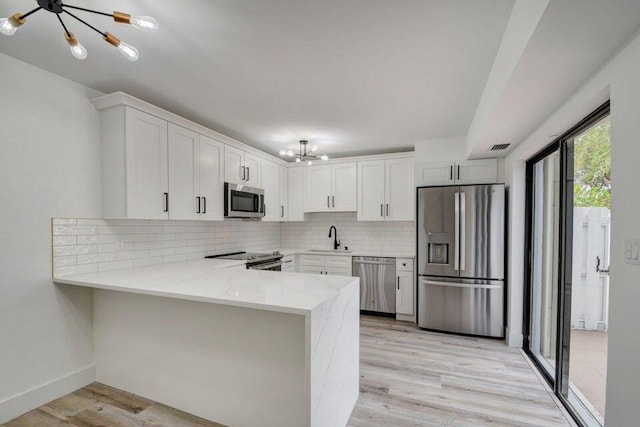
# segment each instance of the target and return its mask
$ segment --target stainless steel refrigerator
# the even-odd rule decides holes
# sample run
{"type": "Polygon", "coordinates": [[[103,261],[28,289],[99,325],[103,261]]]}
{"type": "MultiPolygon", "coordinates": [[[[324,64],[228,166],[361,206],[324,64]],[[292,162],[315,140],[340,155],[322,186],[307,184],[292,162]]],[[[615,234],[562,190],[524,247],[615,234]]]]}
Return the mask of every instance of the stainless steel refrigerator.
{"type": "Polygon", "coordinates": [[[418,215],[417,231],[418,289],[418,323],[421,328],[450,332],[495,337],[504,337],[504,272],[505,192],[504,185],[484,185],[435,187],[419,188],[417,197],[418,215]]]}

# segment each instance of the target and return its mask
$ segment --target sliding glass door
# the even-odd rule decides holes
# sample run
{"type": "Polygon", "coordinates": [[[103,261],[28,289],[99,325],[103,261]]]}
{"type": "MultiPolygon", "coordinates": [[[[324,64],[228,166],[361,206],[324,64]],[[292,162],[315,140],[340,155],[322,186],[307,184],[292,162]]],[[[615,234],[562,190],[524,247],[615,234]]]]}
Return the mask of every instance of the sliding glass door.
{"type": "Polygon", "coordinates": [[[606,336],[608,312],[608,275],[610,211],[608,207],[611,188],[609,154],[609,107],[608,102],[527,162],[527,204],[526,233],[527,247],[525,307],[525,350],[561,401],[580,425],[604,426],[605,379],[606,375],[606,336]]]}

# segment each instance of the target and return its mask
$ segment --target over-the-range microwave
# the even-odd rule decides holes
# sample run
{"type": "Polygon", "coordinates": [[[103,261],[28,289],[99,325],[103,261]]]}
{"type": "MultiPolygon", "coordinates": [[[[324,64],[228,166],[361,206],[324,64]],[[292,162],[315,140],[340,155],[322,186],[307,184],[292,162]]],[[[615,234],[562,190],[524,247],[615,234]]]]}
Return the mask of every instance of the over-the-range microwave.
{"type": "Polygon", "coordinates": [[[251,187],[241,184],[236,184],[224,182],[224,216],[228,218],[259,218],[264,217],[265,213],[264,200],[264,190],[262,189],[251,187]]]}

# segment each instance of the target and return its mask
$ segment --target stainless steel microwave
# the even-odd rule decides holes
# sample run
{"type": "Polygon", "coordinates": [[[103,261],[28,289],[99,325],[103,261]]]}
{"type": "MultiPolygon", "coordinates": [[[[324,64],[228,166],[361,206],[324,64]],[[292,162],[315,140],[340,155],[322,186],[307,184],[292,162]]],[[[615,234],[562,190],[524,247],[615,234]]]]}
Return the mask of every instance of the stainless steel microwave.
{"type": "Polygon", "coordinates": [[[241,184],[236,184],[224,182],[224,216],[228,218],[259,218],[264,217],[265,213],[264,202],[264,190],[262,189],[251,187],[241,184]]]}

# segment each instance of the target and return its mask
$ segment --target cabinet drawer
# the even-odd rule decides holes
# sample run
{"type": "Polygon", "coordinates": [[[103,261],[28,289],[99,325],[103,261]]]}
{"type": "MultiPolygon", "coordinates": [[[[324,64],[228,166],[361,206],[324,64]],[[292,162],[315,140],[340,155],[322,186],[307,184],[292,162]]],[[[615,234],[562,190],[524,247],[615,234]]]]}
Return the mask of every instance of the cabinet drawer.
{"type": "Polygon", "coordinates": [[[396,270],[401,271],[413,271],[414,267],[414,259],[412,258],[397,258],[396,261],[396,270]]]}
{"type": "Polygon", "coordinates": [[[328,275],[349,276],[352,276],[351,268],[325,268],[325,273],[328,275]]]}
{"type": "Polygon", "coordinates": [[[313,266],[324,267],[324,256],[320,255],[311,255],[303,254],[298,256],[298,265],[303,266],[313,266]]]}
{"type": "Polygon", "coordinates": [[[295,255],[287,255],[289,256],[284,256],[282,259],[282,270],[295,270],[296,266],[296,260],[295,255]]]}
{"type": "Polygon", "coordinates": [[[324,274],[324,268],[319,266],[307,266],[301,265],[295,270],[301,273],[316,274],[324,274]]]}
{"type": "Polygon", "coordinates": [[[352,260],[350,256],[325,256],[325,266],[327,269],[336,268],[345,268],[351,270],[351,264],[352,260]]]}

